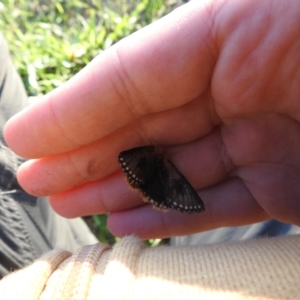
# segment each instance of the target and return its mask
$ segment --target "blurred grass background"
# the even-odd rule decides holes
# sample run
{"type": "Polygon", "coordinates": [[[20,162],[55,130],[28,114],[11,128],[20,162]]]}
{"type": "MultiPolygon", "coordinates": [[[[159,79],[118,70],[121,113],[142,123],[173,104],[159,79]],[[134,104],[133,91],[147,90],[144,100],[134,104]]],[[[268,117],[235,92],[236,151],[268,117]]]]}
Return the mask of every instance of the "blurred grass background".
{"type": "MultiPolygon", "coordinates": [[[[27,90],[28,95],[32,97],[38,97],[61,85],[79,71],[102,51],[118,41],[168,13],[178,5],[178,0],[142,0],[138,1],[128,0],[85,0],[30,0],[5,0],[0,2],[0,30],[7,39],[14,62],[27,90]]],[[[106,225],[106,215],[86,217],[85,219],[89,226],[102,242],[113,244],[118,240],[108,232],[106,225]]],[[[160,240],[150,240],[149,244],[156,245],[160,240]]]]}

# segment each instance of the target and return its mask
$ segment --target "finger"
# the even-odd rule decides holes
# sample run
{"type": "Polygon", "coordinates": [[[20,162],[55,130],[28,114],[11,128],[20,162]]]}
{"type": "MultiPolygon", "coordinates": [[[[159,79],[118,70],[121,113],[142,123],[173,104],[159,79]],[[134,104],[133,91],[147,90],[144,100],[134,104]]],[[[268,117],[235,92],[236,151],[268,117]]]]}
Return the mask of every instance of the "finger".
{"type": "Polygon", "coordinates": [[[123,40],[102,53],[84,69],[65,84],[12,118],[7,124],[5,130],[5,138],[10,147],[18,154],[24,157],[35,158],[68,151],[95,141],[107,135],[129,123],[147,114],[166,110],[183,105],[202,93],[208,87],[212,64],[211,39],[208,24],[210,15],[203,5],[187,5],[123,40]]]}
{"type": "MultiPolygon", "coordinates": [[[[90,181],[98,180],[107,176],[119,169],[117,161],[118,154],[125,149],[132,148],[137,146],[153,144],[158,145],[162,143],[167,146],[176,143],[184,143],[206,134],[212,130],[215,121],[210,120],[207,113],[206,105],[202,106],[201,101],[207,101],[207,98],[195,100],[181,108],[177,108],[170,111],[148,116],[101,140],[85,147],[82,147],[76,150],[58,155],[37,160],[28,161],[20,167],[17,175],[19,183],[29,193],[35,195],[52,195],[75,187],[90,181]]],[[[206,146],[210,152],[209,156],[218,155],[221,139],[213,136],[206,146]],[[219,147],[214,150],[213,148],[217,143],[218,138],[219,147]]],[[[189,153],[190,159],[195,156],[197,162],[199,154],[195,153],[189,153]]],[[[181,154],[170,158],[176,162],[180,159],[181,154]]],[[[201,154],[206,160],[207,154],[202,150],[201,154]]],[[[211,157],[210,159],[216,163],[219,159],[211,157]]],[[[183,151],[176,149],[177,153],[183,151]]],[[[182,164],[184,168],[186,160],[182,164]]],[[[198,146],[192,144],[190,147],[198,146]]]]}
{"type": "Polygon", "coordinates": [[[166,213],[155,211],[150,205],[142,206],[129,210],[111,213],[108,219],[108,226],[110,231],[117,236],[124,236],[134,234],[144,239],[161,238],[191,234],[224,226],[238,226],[258,222],[270,218],[261,208],[253,198],[240,179],[234,178],[213,187],[203,190],[199,193],[205,204],[205,212],[191,215],[178,212],[171,210],[166,213]]]}
{"type": "Polygon", "coordinates": [[[48,157],[37,160],[29,160],[19,167],[17,174],[18,181],[25,191],[32,195],[41,196],[52,195],[67,190],[75,188],[90,181],[98,180],[110,175],[119,168],[117,158],[119,153],[116,149],[125,147],[126,140],[130,135],[134,135],[135,131],[126,131],[120,139],[113,136],[100,143],[96,143],[69,153],[48,157]]]}
{"type": "Polygon", "coordinates": [[[75,217],[107,213],[113,211],[117,211],[131,209],[145,204],[141,199],[138,193],[130,190],[123,176],[120,171],[102,180],[87,183],[78,188],[58,194],[54,195],[49,198],[51,205],[56,212],[65,217],[70,218],[75,218],[75,217]]]}

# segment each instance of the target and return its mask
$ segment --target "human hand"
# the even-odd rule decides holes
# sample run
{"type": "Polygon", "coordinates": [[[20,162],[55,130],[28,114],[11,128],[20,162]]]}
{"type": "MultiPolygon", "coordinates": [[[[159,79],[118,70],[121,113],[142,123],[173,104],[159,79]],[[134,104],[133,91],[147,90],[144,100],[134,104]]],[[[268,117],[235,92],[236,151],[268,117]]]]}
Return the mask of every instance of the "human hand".
{"type": "Polygon", "coordinates": [[[219,227],[243,225],[271,218],[300,225],[300,103],[300,7],[298,1],[193,1],[181,7],[169,15],[121,41],[101,54],[71,80],[12,118],[6,125],[5,134],[8,145],[19,155],[33,159],[23,164],[18,171],[18,180],[27,192],[38,196],[49,195],[53,208],[63,216],[70,217],[109,212],[108,226],[115,235],[136,234],[143,238],[163,237],[188,234],[219,227]],[[117,162],[117,155],[123,150],[145,145],[159,145],[164,147],[169,158],[198,191],[205,204],[205,213],[188,215],[173,211],[162,213],[143,203],[137,194],[129,190],[117,162]]]}

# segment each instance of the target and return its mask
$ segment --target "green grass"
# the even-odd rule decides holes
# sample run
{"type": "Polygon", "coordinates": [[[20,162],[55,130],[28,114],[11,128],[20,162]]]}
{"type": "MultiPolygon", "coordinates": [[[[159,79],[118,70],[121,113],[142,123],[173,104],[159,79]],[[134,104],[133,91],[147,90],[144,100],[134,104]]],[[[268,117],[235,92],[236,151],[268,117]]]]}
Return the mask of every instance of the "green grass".
{"type": "MultiPolygon", "coordinates": [[[[176,6],[176,0],[165,1],[161,0],[142,0],[138,1],[126,0],[104,1],[89,0],[85,1],[75,0],[54,0],[50,1],[44,0],[33,0],[29,1],[21,0],[5,0],[0,3],[0,30],[7,39],[13,59],[18,71],[21,76],[29,96],[40,96],[61,85],[65,82],[92,60],[96,55],[121,39],[159,18],[171,10],[176,6]]],[[[101,241],[113,244],[116,240],[108,231],[106,227],[106,215],[92,217],[87,219],[88,224],[101,241]]],[[[154,244],[158,241],[150,241],[150,244],[154,244]]]]}
{"type": "Polygon", "coordinates": [[[164,4],[161,0],[123,1],[108,1],[109,5],[103,1],[89,0],[84,2],[79,0],[63,1],[54,1],[38,0],[26,1],[22,0],[18,1],[5,0],[1,2],[0,17],[0,29],[8,40],[15,64],[23,80],[29,95],[36,96],[44,94],[61,85],[81,69],[93,58],[102,51],[126,36],[150,23],[164,14],[170,9],[170,5],[164,4]],[[137,7],[133,3],[138,3],[137,7]]]}

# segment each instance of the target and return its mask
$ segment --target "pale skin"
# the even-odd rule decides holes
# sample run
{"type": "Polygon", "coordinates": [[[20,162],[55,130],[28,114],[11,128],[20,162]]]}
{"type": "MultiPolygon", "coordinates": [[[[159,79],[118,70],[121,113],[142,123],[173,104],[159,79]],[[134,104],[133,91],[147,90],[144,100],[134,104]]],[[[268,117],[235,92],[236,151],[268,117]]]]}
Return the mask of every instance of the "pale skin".
{"type": "Polygon", "coordinates": [[[50,195],[50,203],[58,213],[66,217],[72,217],[109,212],[108,226],[113,233],[120,236],[134,234],[144,238],[164,237],[194,233],[223,226],[234,226],[248,224],[273,218],[300,226],[300,6],[297,0],[284,1],[280,0],[209,1],[192,1],[158,21],[121,41],[98,56],[84,69],[68,82],[12,118],[6,125],[5,136],[8,144],[17,154],[31,159],[22,165],[18,172],[18,180],[26,191],[34,195],[50,195]],[[158,145],[164,148],[169,158],[191,183],[205,203],[206,212],[188,215],[173,211],[162,214],[140,200],[139,195],[128,188],[117,161],[118,154],[123,150],[146,145],[158,145]]]}

